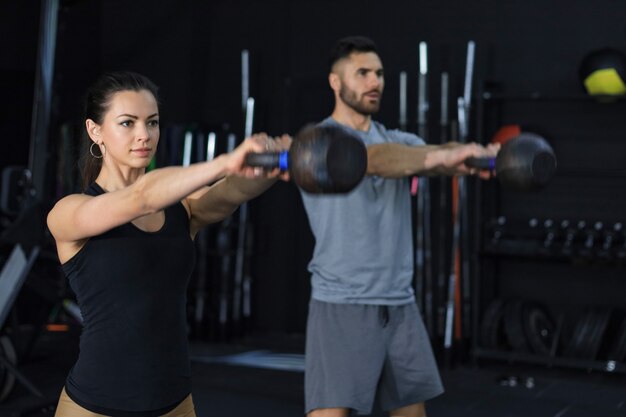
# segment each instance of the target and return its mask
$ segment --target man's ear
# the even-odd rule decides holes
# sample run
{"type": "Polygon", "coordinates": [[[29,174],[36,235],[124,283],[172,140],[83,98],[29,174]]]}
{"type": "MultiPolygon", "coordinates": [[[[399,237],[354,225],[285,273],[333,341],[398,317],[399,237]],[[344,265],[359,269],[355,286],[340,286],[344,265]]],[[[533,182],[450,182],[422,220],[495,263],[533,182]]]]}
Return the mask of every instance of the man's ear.
{"type": "Polygon", "coordinates": [[[331,88],[335,91],[339,91],[341,86],[341,83],[339,75],[333,72],[331,72],[328,77],[331,88]]]}
{"type": "Polygon", "coordinates": [[[86,123],[86,129],[90,137],[94,142],[99,143],[100,133],[100,126],[91,119],[87,119],[85,123],[86,123]]]}

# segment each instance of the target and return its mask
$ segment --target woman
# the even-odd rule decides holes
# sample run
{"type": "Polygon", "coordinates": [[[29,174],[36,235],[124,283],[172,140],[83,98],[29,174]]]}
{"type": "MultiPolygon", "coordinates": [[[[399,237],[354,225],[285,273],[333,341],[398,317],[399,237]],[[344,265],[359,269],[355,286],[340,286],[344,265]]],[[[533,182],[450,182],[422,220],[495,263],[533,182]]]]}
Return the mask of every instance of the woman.
{"type": "Polygon", "coordinates": [[[156,86],[144,76],[128,72],[117,72],[102,76],[88,92],[86,99],[86,130],[90,141],[89,157],[84,170],[85,193],[69,195],[58,202],[48,215],[48,226],[55,240],[60,261],[80,306],[84,321],[79,357],[69,374],[57,408],[56,416],[195,416],[191,394],[185,310],[187,284],[194,264],[194,236],[204,225],[222,220],[241,204],[265,191],[279,175],[278,169],[268,173],[243,166],[246,153],[288,148],[289,137],[273,140],[262,133],[247,139],[233,151],[219,156],[212,161],[193,164],[187,167],[167,167],[146,173],[146,168],[154,155],[159,141],[159,116],[156,86]]]}

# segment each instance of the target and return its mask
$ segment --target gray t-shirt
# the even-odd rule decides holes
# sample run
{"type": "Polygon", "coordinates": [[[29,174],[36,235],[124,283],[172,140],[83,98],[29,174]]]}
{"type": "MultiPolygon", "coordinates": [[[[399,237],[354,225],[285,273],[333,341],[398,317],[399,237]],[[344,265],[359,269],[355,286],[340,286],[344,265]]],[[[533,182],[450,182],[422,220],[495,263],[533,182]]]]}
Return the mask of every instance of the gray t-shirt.
{"type": "MultiPolygon", "coordinates": [[[[329,195],[301,193],[312,231],[316,241],[312,259],[308,265],[312,276],[312,298],[325,302],[388,305],[400,305],[414,301],[414,292],[412,286],[413,266],[411,203],[408,178],[391,179],[367,175],[358,186],[348,194],[329,195]]],[[[363,140],[366,146],[382,143],[397,143],[412,146],[424,145],[424,141],[415,135],[397,130],[387,130],[382,124],[372,121],[368,132],[358,131],[341,125],[332,118],[327,118],[319,124],[341,126],[363,140]]]]}

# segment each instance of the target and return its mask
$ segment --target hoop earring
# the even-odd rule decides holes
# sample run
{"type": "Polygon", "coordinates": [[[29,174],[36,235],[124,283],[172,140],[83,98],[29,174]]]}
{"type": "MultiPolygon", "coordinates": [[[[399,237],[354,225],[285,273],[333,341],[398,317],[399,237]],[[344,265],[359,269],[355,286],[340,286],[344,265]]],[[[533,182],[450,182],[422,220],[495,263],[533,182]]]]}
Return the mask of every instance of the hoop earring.
{"type": "Polygon", "coordinates": [[[93,146],[98,144],[94,143],[96,142],[92,142],[91,146],[90,144],[89,152],[93,158],[99,159],[103,158],[104,154],[105,153],[102,153],[102,150],[100,155],[96,155],[93,151],[93,146]]]}

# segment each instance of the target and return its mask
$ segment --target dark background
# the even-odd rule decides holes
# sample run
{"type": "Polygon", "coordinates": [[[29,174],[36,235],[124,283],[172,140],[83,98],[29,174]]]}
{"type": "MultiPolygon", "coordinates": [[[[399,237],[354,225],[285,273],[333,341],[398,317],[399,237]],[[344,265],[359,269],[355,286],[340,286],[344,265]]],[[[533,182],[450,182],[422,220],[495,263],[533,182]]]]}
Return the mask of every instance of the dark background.
{"type": "MultiPolygon", "coordinates": [[[[250,93],[256,100],[255,131],[295,134],[303,124],[320,120],[332,112],[332,95],[327,83],[327,53],[337,38],[356,33],[375,39],[385,66],[386,90],[379,120],[389,127],[398,126],[399,71],[409,72],[409,130],[416,131],[416,100],[419,41],[429,42],[431,106],[430,121],[434,127],[438,120],[439,73],[444,70],[451,74],[451,97],[461,96],[467,40],[476,41],[475,91],[492,87],[505,94],[525,96],[535,93],[560,97],[584,94],[577,67],[589,50],[606,47],[626,50],[625,6],[621,0],[483,1],[432,0],[426,1],[285,1],[62,1],[59,13],[52,117],[50,163],[54,170],[59,132],[63,124],[81,125],[81,98],[85,89],[102,71],[128,69],[146,74],[160,87],[162,125],[193,125],[241,134],[243,123],[240,86],[240,51],[250,50],[250,93]]],[[[546,218],[612,222],[625,220],[624,177],[620,175],[626,155],[624,103],[603,104],[585,101],[507,101],[486,103],[484,120],[472,119],[472,136],[486,143],[499,124],[509,122],[526,124],[545,134],[560,157],[559,164],[564,167],[547,190],[524,197],[499,190],[495,184],[486,185],[477,204],[481,207],[472,217],[477,224],[500,213],[521,219],[546,218]]],[[[282,182],[249,204],[254,235],[253,266],[253,308],[249,333],[303,334],[310,288],[306,268],[314,244],[296,186],[282,182]]],[[[590,303],[623,308],[626,283],[621,265],[477,258],[485,288],[481,306],[498,293],[535,299],[564,310],[575,310],[590,303]]],[[[32,0],[14,1],[0,1],[0,86],[3,93],[0,166],[27,164],[38,39],[40,3],[32,0]]],[[[438,129],[432,128],[429,143],[439,142],[438,129]]],[[[52,204],[58,196],[50,190],[47,200],[52,204]]]]}

